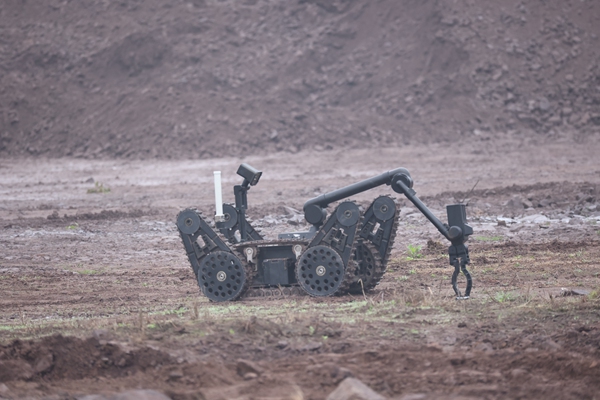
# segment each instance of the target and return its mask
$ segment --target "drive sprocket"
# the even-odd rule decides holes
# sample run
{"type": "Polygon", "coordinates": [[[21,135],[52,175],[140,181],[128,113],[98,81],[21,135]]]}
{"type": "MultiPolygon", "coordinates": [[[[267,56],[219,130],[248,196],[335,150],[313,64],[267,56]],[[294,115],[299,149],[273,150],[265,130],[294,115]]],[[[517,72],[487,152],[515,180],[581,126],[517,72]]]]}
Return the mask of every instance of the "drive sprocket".
{"type": "Polygon", "coordinates": [[[296,268],[296,274],[299,285],[311,296],[329,296],[335,294],[343,285],[346,273],[350,273],[352,271],[346,271],[343,260],[339,253],[330,247],[325,245],[319,245],[308,248],[298,260],[296,268]]]}
{"type": "Polygon", "coordinates": [[[245,291],[249,277],[247,273],[247,269],[236,255],[232,253],[218,250],[211,252],[201,260],[198,275],[198,283],[204,295],[213,301],[229,301],[237,299],[245,291]]]}

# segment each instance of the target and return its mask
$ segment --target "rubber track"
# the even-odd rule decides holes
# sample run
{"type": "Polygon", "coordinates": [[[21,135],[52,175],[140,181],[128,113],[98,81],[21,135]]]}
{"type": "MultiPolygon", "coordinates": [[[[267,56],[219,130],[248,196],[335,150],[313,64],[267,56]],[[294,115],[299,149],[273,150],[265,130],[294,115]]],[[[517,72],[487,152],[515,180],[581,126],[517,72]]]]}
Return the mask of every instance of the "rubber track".
{"type": "MultiPolygon", "coordinates": [[[[395,216],[393,217],[394,221],[392,225],[388,248],[384,258],[382,259],[377,249],[369,242],[363,240],[363,245],[367,245],[370,249],[374,257],[379,260],[379,264],[375,266],[376,274],[371,280],[368,285],[365,285],[363,280],[363,286],[361,287],[360,283],[355,281],[353,285],[349,288],[350,293],[360,293],[364,290],[365,292],[372,289],[378,285],[387,270],[387,265],[391,256],[391,252],[394,244],[397,233],[397,229],[399,221],[400,211],[399,205],[395,198],[390,197],[394,202],[396,206],[395,216]]],[[[362,279],[360,275],[354,277],[360,279],[362,279]]]]}
{"type": "MultiPolygon", "coordinates": [[[[386,266],[383,262],[376,247],[371,243],[363,240],[362,245],[367,247],[373,256],[374,262],[374,267],[372,271],[372,278],[367,282],[360,273],[354,277],[354,279],[349,289],[349,293],[358,294],[371,290],[379,283],[386,271],[386,266]],[[356,281],[357,278],[360,281],[356,281]]],[[[354,250],[358,252],[358,248],[354,250]]],[[[361,268],[359,264],[357,268],[361,268]]]]}
{"type": "MultiPolygon", "coordinates": [[[[229,245],[228,247],[233,255],[234,254],[239,259],[241,263],[244,268],[246,275],[246,279],[238,295],[226,301],[234,301],[244,296],[244,293],[248,290],[250,283],[253,279],[255,275],[255,271],[246,261],[245,257],[236,249],[232,249],[229,245]]],[[[223,243],[228,244],[229,242],[220,231],[213,229],[219,238],[223,243]]],[[[194,208],[191,209],[195,211],[199,218],[200,218],[212,228],[213,228],[203,217],[201,212],[194,208]]],[[[203,294],[202,288],[199,281],[197,275],[196,278],[200,291],[203,294]]],[[[203,257],[198,260],[199,265],[204,257],[203,257]]],[[[216,301],[209,298],[210,302],[216,302],[216,301]]]]}

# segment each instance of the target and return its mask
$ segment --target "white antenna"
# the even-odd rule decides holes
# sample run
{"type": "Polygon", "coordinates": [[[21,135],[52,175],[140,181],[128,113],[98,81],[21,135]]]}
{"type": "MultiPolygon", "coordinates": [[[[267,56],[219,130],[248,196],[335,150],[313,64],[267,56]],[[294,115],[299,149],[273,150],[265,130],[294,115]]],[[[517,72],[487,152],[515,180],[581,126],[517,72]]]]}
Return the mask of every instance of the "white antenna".
{"type": "Polygon", "coordinates": [[[214,179],[215,197],[216,209],[215,218],[215,222],[223,222],[224,220],[223,207],[222,194],[221,175],[221,171],[214,171],[214,179]]]}

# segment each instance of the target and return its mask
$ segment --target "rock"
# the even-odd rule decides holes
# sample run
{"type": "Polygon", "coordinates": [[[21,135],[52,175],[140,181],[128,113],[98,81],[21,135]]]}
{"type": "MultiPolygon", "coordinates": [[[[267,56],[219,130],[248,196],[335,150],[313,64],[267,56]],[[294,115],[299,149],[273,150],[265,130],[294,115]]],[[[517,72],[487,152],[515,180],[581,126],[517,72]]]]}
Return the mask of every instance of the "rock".
{"type": "Polygon", "coordinates": [[[539,214],[534,214],[522,218],[519,222],[528,223],[532,223],[537,224],[549,222],[549,220],[546,216],[539,214]]]}
{"type": "Polygon", "coordinates": [[[153,390],[131,390],[111,395],[103,395],[95,394],[78,397],[77,396],[77,400],[170,400],[170,398],[163,394],[157,391],[153,390]]]}
{"type": "Polygon", "coordinates": [[[287,206],[283,206],[283,208],[288,216],[303,215],[300,211],[294,208],[287,206]]]}
{"type": "Polygon", "coordinates": [[[10,391],[8,387],[4,383],[0,383],[0,396],[7,395],[9,392],[10,391]]]}
{"type": "Polygon", "coordinates": [[[350,378],[354,376],[352,372],[348,369],[337,365],[333,363],[325,363],[323,364],[311,365],[306,368],[306,374],[323,378],[330,378],[333,384],[337,384],[347,378],[350,378]]]}
{"type": "Polygon", "coordinates": [[[52,214],[48,215],[47,218],[49,220],[56,220],[60,218],[58,211],[54,210],[52,214]]]}
{"type": "Polygon", "coordinates": [[[35,364],[34,369],[35,373],[41,373],[46,371],[50,369],[53,365],[53,355],[50,353],[48,353],[43,356],[38,358],[37,362],[35,364]]]}
{"type": "Polygon", "coordinates": [[[236,370],[239,375],[245,378],[248,373],[255,374],[257,376],[262,375],[263,369],[255,363],[251,361],[241,359],[237,361],[236,370]]]}
{"type": "Polygon", "coordinates": [[[546,207],[550,205],[551,205],[551,200],[546,198],[545,198],[538,202],[538,207],[546,207]]]}
{"type": "Polygon", "coordinates": [[[528,373],[525,369],[517,368],[514,369],[510,371],[511,378],[517,378],[522,377],[527,375],[528,373]]]}
{"type": "Polygon", "coordinates": [[[100,340],[106,340],[108,336],[108,331],[103,329],[96,329],[92,331],[92,335],[95,339],[100,340]]]}
{"type": "Polygon", "coordinates": [[[429,396],[427,394],[423,393],[412,393],[410,394],[406,394],[399,398],[399,400],[420,400],[427,399],[429,396]]]}
{"type": "Polygon", "coordinates": [[[494,352],[493,346],[490,343],[486,342],[478,342],[474,347],[475,350],[483,352],[494,352]]]}
{"type": "Polygon", "coordinates": [[[385,398],[374,391],[356,378],[346,378],[333,392],[328,395],[327,400],[384,400],[385,398]]]}
{"type": "Polygon", "coordinates": [[[523,202],[522,203],[524,208],[527,209],[533,208],[533,203],[531,201],[527,200],[523,200],[523,202]]]}
{"type": "Polygon", "coordinates": [[[577,289],[561,288],[561,296],[585,296],[589,295],[592,291],[585,289],[577,289]]]}
{"type": "Polygon", "coordinates": [[[299,349],[302,351],[313,351],[317,350],[322,347],[322,343],[316,342],[311,342],[313,341],[309,342],[304,346],[299,349]]]}
{"type": "Polygon", "coordinates": [[[560,115],[558,114],[556,114],[552,116],[548,119],[549,124],[550,123],[556,125],[560,124],[562,121],[562,119],[560,115]]]}
{"type": "Polygon", "coordinates": [[[503,205],[512,209],[520,209],[524,207],[523,202],[524,204],[524,200],[520,197],[521,196],[515,195],[503,205]]]}
{"type": "Polygon", "coordinates": [[[182,378],[184,376],[182,372],[178,370],[176,370],[169,373],[168,381],[169,380],[178,380],[182,378]]]}
{"type": "Polygon", "coordinates": [[[550,108],[550,103],[548,99],[544,97],[542,97],[539,101],[539,109],[544,112],[549,110],[550,108]]]}
{"type": "Polygon", "coordinates": [[[258,376],[259,375],[253,372],[248,372],[242,376],[244,380],[249,380],[256,379],[258,376]]]}

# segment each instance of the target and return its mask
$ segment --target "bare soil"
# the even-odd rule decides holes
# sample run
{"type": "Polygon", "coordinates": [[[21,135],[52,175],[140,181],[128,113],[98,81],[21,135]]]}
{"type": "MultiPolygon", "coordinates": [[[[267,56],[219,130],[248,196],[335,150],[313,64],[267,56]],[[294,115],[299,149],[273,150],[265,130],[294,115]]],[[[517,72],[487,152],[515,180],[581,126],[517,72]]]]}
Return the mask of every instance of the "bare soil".
{"type": "MultiPolygon", "coordinates": [[[[0,14],[0,398],[72,399],[89,394],[107,395],[133,388],[157,389],[174,399],[323,399],[347,376],[354,376],[387,398],[410,399],[522,398],[597,399],[600,392],[600,55],[600,2],[591,0],[507,0],[502,2],[385,0],[249,0],[123,1],[3,0],[0,14]],[[300,210],[309,198],[400,166],[410,169],[420,198],[443,220],[445,204],[465,201],[474,233],[470,241],[474,287],[470,301],[454,301],[446,252],[441,236],[410,203],[400,197],[401,218],[388,272],[374,292],[328,298],[249,299],[227,304],[212,304],[201,296],[174,225],[175,215],[184,208],[196,206],[209,217],[213,212],[212,171],[223,170],[227,201],[234,200],[230,188],[240,180],[234,172],[241,161],[265,171],[260,183],[249,192],[252,222],[269,239],[282,232],[306,230],[300,210]]],[[[363,206],[390,188],[378,188],[354,198],[363,206]]]]}
{"type": "MultiPolygon", "coordinates": [[[[453,299],[443,237],[405,200],[398,199],[402,205],[400,225],[388,273],[373,293],[325,298],[252,299],[218,305],[202,298],[173,223],[178,210],[197,205],[208,217],[213,213],[212,170],[223,170],[226,201],[232,201],[231,186],[241,180],[235,173],[239,158],[192,161],[158,161],[10,160],[0,163],[2,196],[0,214],[2,255],[0,265],[0,398],[70,398],[92,393],[112,393],[132,388],[156,389],[175,399],[194,398],[325,398],[347,375],[356,377],[384,396],[392,398],[595,398],[600,389],[600,267],[600,230],[598,145],[508,141],[476,141],[451,146],[408,146],[378,150],[346,150],[249,157],[242,160],[264,171],[260,183],[249,191],[250,215],[266,236],[306,229],[298,212],[307,198],[400,166],[410,168],[418,194],[443,219],[443,205],[463,199],[468,205],[469,222],[476,230],[470,242],[474,286],[472,299],[460,303],[453,299]],[[408,244],[422,248],[409,260],[408,244]]],[[[390,188],[377,188],[355,199],[364,204],[390,188]]]]}
{"type": "Polygon", "coordinates": [[[306,0],[282,2],[275,0],[190,0],[165,3],[158,0],[111,2],[97,0],[84,2],[4,0],[0,12],[0,156],[154,159],[185,159],[311,150],[395,146],[411,143],[445,143],[508,134],[518,137],[571,138],[580,141],[597,141],[600,130],[600,3],[593,0],[505,0],[501,2],[385,0],[306,0]]]}

